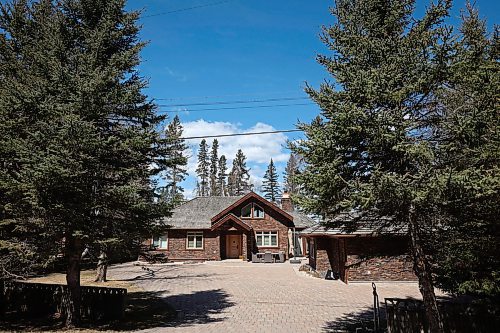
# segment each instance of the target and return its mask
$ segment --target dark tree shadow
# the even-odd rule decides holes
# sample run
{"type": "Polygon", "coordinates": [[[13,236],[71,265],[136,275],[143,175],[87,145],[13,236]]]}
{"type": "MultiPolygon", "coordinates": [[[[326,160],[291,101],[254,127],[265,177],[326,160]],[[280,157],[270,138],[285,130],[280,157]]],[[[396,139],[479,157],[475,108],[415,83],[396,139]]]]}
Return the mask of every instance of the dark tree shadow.
{"type": "MultiPolygon", "coordinates": [[[[87,320],[83,320],[81,327],[101,331],[113,330],[118,331],[132,331],[150,328],[184,326],[202,324],[225,320],[221,317],[211,317],[221,313],[225,308],[235,305],[228,300],[228,294],[219,289],[186,294],[166,296],[164,291],[158,292],[132,292],[127,295],[127,304],[123,320],[108,322],[91,322],[87,320]]],[[[0,322],[0,331],[52,331],[64,328],[63,320],[56,316],[33,318],[20,317],[13,314],[7,314],[0,322]]]]}
{"type": "MultiPolygon", "coordinates": [[[[373,307],[366,307],[366,308],[353,312],[347,314],[336,320],[328,322],[323,326],[323,332],[355,332],[359,333],[364,332],[374,332],[374,318],[373,307]]],[[[379,332],[385,332],[387,325],[385,308],[383,303],[380,303],[380,328],[379,332]]]]}
{"type": "Polygon", "coordinates": [[[177,311],[177,316],[175,320],[165,326],[188,326],[222,321],[226,318],[220,316],[225,309],[234,306],[234,302],[228,300],[228,294],[219,288],[214,290],[201,291],[188,294],[173,295],[165,297],[164,301],[173,306],[177,311]]]}

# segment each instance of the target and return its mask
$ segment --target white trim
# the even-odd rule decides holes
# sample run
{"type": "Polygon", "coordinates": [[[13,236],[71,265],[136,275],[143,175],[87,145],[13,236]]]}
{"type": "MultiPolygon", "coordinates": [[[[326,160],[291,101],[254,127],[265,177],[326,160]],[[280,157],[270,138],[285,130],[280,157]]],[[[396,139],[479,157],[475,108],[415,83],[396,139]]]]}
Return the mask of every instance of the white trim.
{"type": "Polygon", "coordinates": [[[279,247],[278,239],[278,231],[272,231],[256,231],[255,234],[255,238],[257,246],[258,247],[279,247]],[[276,240],[276,245],[272,245],[272,237],[275,236],[276,240]],[[258,236],[261,236],[262,243],[260,245],[257,240],[258,236]],[[268,238],[269,245],[265,245],[265,243],[264,239],[268,238]]]}
{"type": "Polygon", "coordinates": [[[194,232],[187,232],[186,235],[186,249],[191,250],[200,250],[204,249],[204,235],[203,231],[198,231],[196,232],[192,231],[194,232]],[[190,247],[189,244],[189,236],[194,237],[193,242],[194,243],[194,247],[190,247]],[[201,237],[201,247],[199,247],[195,244],[197,244],[198,237],[201,237]]]}

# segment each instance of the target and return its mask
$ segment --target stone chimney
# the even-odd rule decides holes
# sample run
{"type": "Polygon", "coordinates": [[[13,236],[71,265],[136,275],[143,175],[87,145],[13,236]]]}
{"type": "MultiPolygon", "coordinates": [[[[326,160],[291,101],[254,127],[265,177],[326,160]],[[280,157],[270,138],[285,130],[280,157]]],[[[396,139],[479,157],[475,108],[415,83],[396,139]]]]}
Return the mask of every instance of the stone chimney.
{"type": "Polygon", "coordinates": [[[281,208],[285,211],[290,212],[294,210],[294,208],[292,202],[292,201],[288,192],[283,192],[281,200],[281,208]]]}

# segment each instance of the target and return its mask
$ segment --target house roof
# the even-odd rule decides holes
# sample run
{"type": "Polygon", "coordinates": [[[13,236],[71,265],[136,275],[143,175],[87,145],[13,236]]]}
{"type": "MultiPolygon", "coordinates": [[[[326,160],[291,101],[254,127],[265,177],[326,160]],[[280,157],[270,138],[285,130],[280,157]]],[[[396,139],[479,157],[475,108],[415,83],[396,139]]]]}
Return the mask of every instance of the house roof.
{"type": "Polygon", "coordinates": [[[163,218],[161,222],[174,228],[185,229],[211,229],[211,218],[216,215],[242,197],[243,196],[230,196],[228,197],[197,197],[182,204],[172,211],[172,216],[163,218]]]}
{"type": "Polygon", "coordinates": [[[235,215],[231,213],[222,218],[214,224],[212,225],[211,230],[215,230],[223,225],[227,222],[232,221],[234,222],[242,228],[248,231],[251,230],[251,226],[244,221],[239,218],[235,215]]]}
{"type": "Polygon", "coordinates": [[[162,223],[176,229],[211,229],[213,223],[227,216],[230,212],[230,210],[250,198],[254,198],[265,205],[272,208],[288,219],[293,221],[296,227],[305,228],[316,224],[313,220],[306,215],[298,211],[286,212],[279,207],[256,194],[252,192],[244,196],[214,197],[197,197],[182,204],[173,210],[171,217],[166,217],[161,220],[162,223]]]}
{"type": "Polygon", "coordinates": [[[331,236],[366,235],[364,236],[382,234],[405,234],[404,228],[397,229],[390,223],[391,219],[387,217],[378,217],[373,215],[367,216],[363,216],[355,212],[346,212],[341,213],[328,223],[330,226],[328,227],[322,224],[318,224],[307,228],[300,232],[305,236],[331,236]]]}
{"type": "Polygon", "coordinates": [[[233,209],[239,205],[243,203],[249,199],[252,198],[269,207],[276,211],[288,219],[293,221],[293,217],[287,212],[286,212],[279,207],[253,192],[250,192],[240,198],[231,205],[227,207],[222,211],[217,214],[217,215],[212,217],[212,222],[213,222],[219,219],[223,216],[227,214],[233,209]]]}

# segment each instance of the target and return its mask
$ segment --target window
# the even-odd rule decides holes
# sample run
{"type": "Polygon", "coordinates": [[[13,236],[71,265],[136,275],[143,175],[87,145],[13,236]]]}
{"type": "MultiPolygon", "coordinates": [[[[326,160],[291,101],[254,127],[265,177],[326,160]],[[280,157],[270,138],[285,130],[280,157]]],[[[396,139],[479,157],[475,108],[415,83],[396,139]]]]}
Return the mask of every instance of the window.
{"type": "Polygon", "coordinates": [[[153,237],[152,242],[153,247],[156,249],[167,249],[168,247],[168,235],[164,235],[162,236],[157,236],[153,237]]]}
{"type": "Polygon", "coordinates": [[[187,249],[203,249],[203,232],[188,232],[187,235],[187,249]]]}
{"type": "Polygon", "coordinates": [[[252,218],[250,217],[257,218],[264,218],[264,209],[256,204],[247,204],[249,205],[244,206],[241,211],[241,217],[244,218],[252,218]]]}
{"type": "Polygon", "coordinates": [[[250,218],[251,216],[252,204],[248,204],[248,205],[242,208],[241,213],[241,217],[244,218],[250,218]]]}
{"type": "Polygon", "coordinates": [[[259,206],[255,204],[254,203],[253,217],[256,218],[264,218],[264,210],[259,206]]]}
{"type": "Polygon", "coordinates": [[[256,243],[258,247],[276,247],[278,246],[277,242],[278,238],[278,232],[276,231],[258,231],[260,232],[256,232],[256,243]]]}

